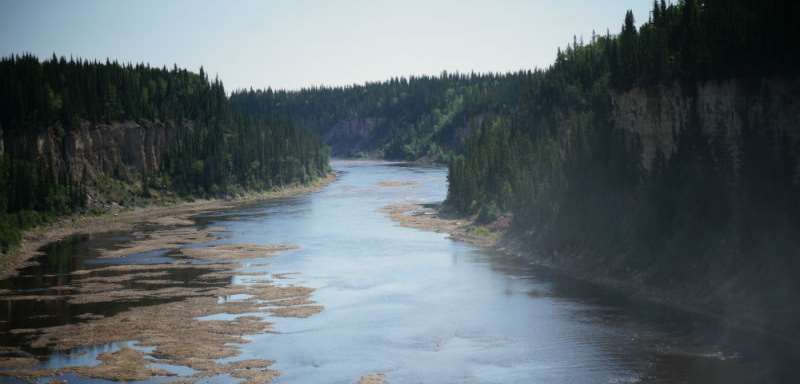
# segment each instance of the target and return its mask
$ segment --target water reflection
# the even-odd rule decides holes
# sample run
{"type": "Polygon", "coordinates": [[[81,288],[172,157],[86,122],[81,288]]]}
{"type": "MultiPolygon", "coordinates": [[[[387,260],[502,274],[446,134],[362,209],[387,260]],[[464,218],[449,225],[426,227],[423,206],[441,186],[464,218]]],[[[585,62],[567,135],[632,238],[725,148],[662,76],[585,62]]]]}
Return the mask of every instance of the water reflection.
{"type": "MultiPolygon", "coordinates": [[[[198,218],[204,226],[225,226],[226,236],[219,243],[295,244],[301,247],[267,261],[248,264],[244,270],[292,279],[290,283],[317,288],[313,299],[326,307],[321,314],[305,319],[273,318],[275,332],[251,336],[238,359],[263,358],[276,360],[275,368],[283,372],[278,382],[352,382],[366,373],[383,372],[391,382],[479,383],[628,383],[632,382],[701,383],[794,382],[789,369],[796,360],[781,343],[719,327],[715,323],[660,306],[630,300],[625,296],[533,266],[525,260],[483,250],[446,239],[446,235],[399,227],[378,210],[396,202],[440,202],[446,195],[446,169],[372,162],[336,162],[333,166],[343,173],[338,181],[320,193],[251,205],[232,211],[211,213],[198,218]]],[[[47,252],[46,261],[13,280],[0,283],[4,289],[22,290],[30,294],[50,294],[70,284],[68,272],[80,268],[92,268],[97,259],[91,248],[101,243],[124,241],[125,233],[91,238],[76,238],[54,245],[47,252]]],[[[20,341],[8,335],[10,329],[81,321],[74,316],[83,312],[108,313],[143,303],[124,303],[97,308],[73,306],[57,300],[44,302],[1,302],[8,307],[1,327],[3,346],[20,341]]],[[[156,262],[175,255],[155,252],[126,259],[126,263],[156,262]]],[[[191,284],[197,273],[190,269],[169,272],[179,274],[184,284],[191,284]]],[[[254,276],[234,276],[233,283],[248,283],[254,276]]]]}

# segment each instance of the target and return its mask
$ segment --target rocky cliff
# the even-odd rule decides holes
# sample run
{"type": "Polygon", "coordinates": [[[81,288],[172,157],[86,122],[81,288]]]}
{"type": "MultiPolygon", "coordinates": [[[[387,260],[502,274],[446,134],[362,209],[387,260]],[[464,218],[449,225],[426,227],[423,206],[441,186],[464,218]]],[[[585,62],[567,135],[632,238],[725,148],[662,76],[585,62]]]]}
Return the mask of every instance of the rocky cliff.
{"type": "Polygon", "coordinates": [[[614,126],[638,137],[642,145],[642,163],[645,169],[651,168],[657,152],[661,151],[668,159],[677,149],[677,137],[691,125],[696,125],[710,139],[721,139],[729,149],[734,160],[740,161],[742,153],[742,133],[748,129],[767,132],[776,138],[786,134],[796,141],[800,139],[800,84],[800,77],[756,79],[735,79],[718,82],[710,82],[693,87],[683,87],[677,84],[644,89],[640,88],[612,96],[614,126]]]}
{"type": "Polygon", "coordinates": [[[65,172],[72,181],[95,180],[101,176],[112,176],[127,181],[137,181],[142,172],[158,172],[168,141],[168,129],[163,123],[144,121],[140,122],[127,121],[105,124],[81,123],[79,128],[65,132],[58,126],[51,127],[45,132],[36,136],[36,158],[57,174],[65,172]]]}
{"type": "Polygon", "coordinates": [[[173,129],[167,124],[157,121],[123,121],[107,123],[92,123],[82,120],[78,126],[68,129],[57,123],[35,133],[7,140],[8,144],[16,147],[15,153],[35,162],[43,172],[47,172],[53,180],[60,180],[86,188],[86,199],[90,206],[100,204],[121,203],[122,198],[127,200],[142,192],[142,179],[145,174],[154,175],[160,172],[173,129]],[[107,192],[114,187],[126,188],[125,193],[118,193],[112,196],[107,192]]]}
{"type": "MultiPolygon", "coordinates": [[[[593,281],[622,288],[638,296],[722,318],[738,326],[761,329],[794,337],[800,335],[800,312],[785,307],[800,294],[800,263],[796,262],[800,238],[800,76],[757,79],[738,79],[705,83],[690,87],[678,85],[638,88],[611,95],[611,126],[623,132],[635,160],[640,154],[642,174],[623,189],[578,191],[581,197],[609,196],[596,206],[567,199],[561,206],[563,212],[552,228],[545,228],[539,242],[522,235],[510,236],[506,245],[530,256],[530,248],[548,250],[535,257],[541,263],[593,281]],[[585,232],[575,231],[564,240],[557,240],[565,232],[585,227],[585,232]],[[603,211],[602,204],[614,207],[603,211]]],[[[567,133],[576,123],[566,117],[559,126],[567,133]]]]}

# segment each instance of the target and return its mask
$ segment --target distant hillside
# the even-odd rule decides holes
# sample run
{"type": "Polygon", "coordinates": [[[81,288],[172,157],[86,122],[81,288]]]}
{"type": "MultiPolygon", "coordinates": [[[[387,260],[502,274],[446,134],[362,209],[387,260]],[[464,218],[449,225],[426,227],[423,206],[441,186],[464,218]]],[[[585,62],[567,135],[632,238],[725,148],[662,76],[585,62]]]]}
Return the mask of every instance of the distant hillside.
{"type": "Polygon", "coordinates": [[[509,74],[453,74],[443,73],[439,76],[426,76],[406,78],[395,78],[388,81],[341,87],[320,87],[296,91],[250,90],[234,92],[231,98],[233,108],[244,113],[288,119],[319,134],[330,147],[334,156],[345,157],[366,157],[407,160],[447,161],[453,153],[459,151],[467,137],[482,126],[485,121],[497,116],[513,114],[518,96],[531,73],[521,72],[509,74]]]}

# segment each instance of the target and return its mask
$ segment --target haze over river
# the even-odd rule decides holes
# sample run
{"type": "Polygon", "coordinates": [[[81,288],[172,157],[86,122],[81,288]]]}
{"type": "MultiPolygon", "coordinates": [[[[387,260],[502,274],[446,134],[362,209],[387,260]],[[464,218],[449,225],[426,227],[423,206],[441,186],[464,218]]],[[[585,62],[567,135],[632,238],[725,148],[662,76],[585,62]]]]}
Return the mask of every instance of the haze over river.
{"type": "MultiPolygon", "coordinates": [[[[263,261],[246,261],[242,271],[252,272],[267,268],[271,274],[291,273],[291,283],[316,289],[311,298],[325,309],[309,318],[271,318],[274,331],[250,336],[237,359],[261,358],[275,360],[273,368],[282,372],[276,382],[352,383],[368,373],[383,373],[390,383],[727,383],[786,380],[779,368],[792,359],[760,339],[721,329],[706,321],[653,305],[632,302],[605,290],[548,273],[523,261],[449,239],[448,235],[401,227],[380,210],[387,205],[406,202],[440,202],[447,196],[446,168],[362,161],[334,161],[333,168],[341,173],[338,180],[319,192],[251,205],[237,210],[205,214],[199,219],[211,226],[225,228],[223,243],[293,244],[299,247],[263,261]]],[[[110,240],[96,236],[71,249],[69,269],[86,268],[97,261],[87,252],[93,242],[110,240]]],[[[47,366],[86,364],[98,353],[119,347],[110,344],[78,357],[51,353],[47,366]]],[[[0,319],[20,328],[29,323],[17,307],[0,315],[0,319]]],[[[113,262],[154,262],[171,256],[151,253],[140,258],[127,258],[113,262]]],[[[180,367],[167,367],[181,374],[180,367]]],[[[85,380],[73,376],[69,382],[85,380]]],[[[235,284],[245,278],[233,277],[235,284]]]]}

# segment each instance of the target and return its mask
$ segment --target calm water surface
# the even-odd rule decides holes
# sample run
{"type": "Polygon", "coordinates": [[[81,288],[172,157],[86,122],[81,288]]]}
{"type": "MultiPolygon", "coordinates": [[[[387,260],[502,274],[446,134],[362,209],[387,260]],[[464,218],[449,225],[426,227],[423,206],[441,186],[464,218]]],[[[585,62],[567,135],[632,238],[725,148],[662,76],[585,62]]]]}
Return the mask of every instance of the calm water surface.
{"type": "MultiPolygon", "coordinates": [[[[326,307],[322,313],[305,319],[275,318],[275,332],[252,336],[237,359],[263,358],[276,360],[275,368],[284,373],[276,382],[354,383],[363,374],[382,371],[391,383],[679,383],[781,382],[789,379],[780,367],[793,362],[778,346],[749,336],[718,329],[705,322],[655,306],[630,302],[604,290],[548,274],[524,262],[448,239],[446,235],[399,227],[379,209],[398,202],[441,202],[446,196],[446,169],[371,162],[334,162],[334,168],[342,173],[337,181],[319,193],[264,203],[232,211],[205,215],[201,221],[227,229],[223,242],[296,244],[301,248],[270,259],[268,268],[257,262],[245,265],[244,270],[268,270],[272,273],[293,273],[291,283],[316,288],[313,299],[326,307]],[[414,181],[419,185],[388,188],[377,186],[380,181],[414,181]]],[[[70,245],[68,270],[94,262],[88,243],[100,239],[84,239],[70,245]]],[[[44,364],[51,366],[86,364],[63,355],[53,355],[44,364]]],[[[27,290],[45,283],[38,279],[4,281],[5,287],[24,286],[27,290]]],[[[26,322],[22,309],[7,313],[4,321],[26,322]]],[[[169,255],[140,255],[136,262],[158,262],[169,255]]],[[[101,346],[95,354],[121,347],[101,346]]],[[[57,322],[70,322],[71,316],[61,316],[57,322]]]]}

